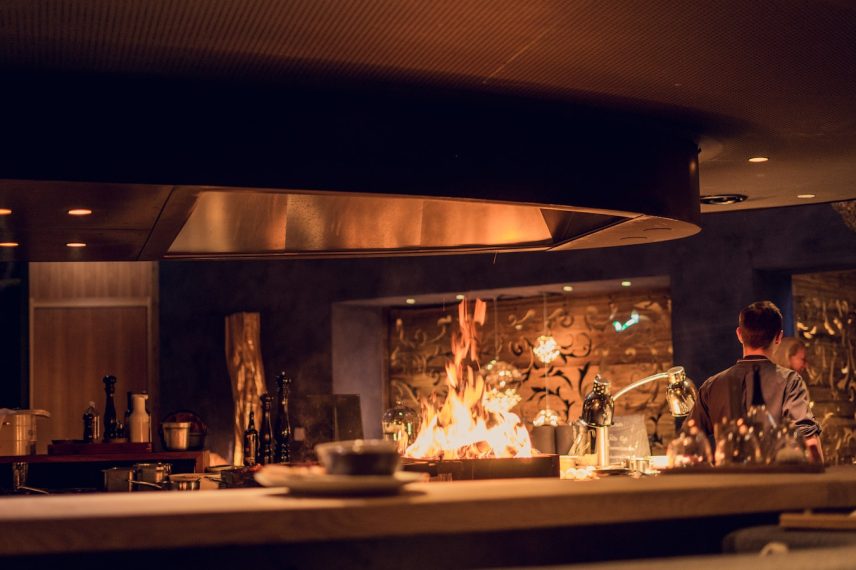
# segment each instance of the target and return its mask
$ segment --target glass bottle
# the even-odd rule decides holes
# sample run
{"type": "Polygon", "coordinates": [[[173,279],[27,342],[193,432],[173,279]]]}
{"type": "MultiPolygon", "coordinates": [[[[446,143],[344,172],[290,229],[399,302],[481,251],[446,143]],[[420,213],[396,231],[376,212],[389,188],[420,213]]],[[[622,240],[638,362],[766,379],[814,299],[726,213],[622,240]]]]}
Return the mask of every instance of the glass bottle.
{"type": "Polygon", "coordinates": [[[271,395],[266,393],[261,396],[261,401],[262,415],[260,425],[261,432],[260,435],[259,453],[257,459],[257,463],[264,465],[270,464],[274,462],[274,450],[273,452],[274,440],[271,418],[271,410],[273,398],[271,395]]]}
{"type": "Polygon", "coordinates": [[[108,442],[119,438],[121,434],[117,433],[118,429],[118,424],[114,399],[115,387],[117,380],[115,376],[107,375],[102,380],[104,384],[105,392],[104,432],[104,441],[108,442]]]}
{"type": "Polygon", "coordinates": [[[275,434],[275,461],[278,463],[291,463],[291,454],[290,449],[292,438],[291,426],[289,412],[289,400],[291,379],[286,376],[285,372],[281,372],[276,376],[276,381],[278,388],[278,405],[275,434]]]}
{"type": "Polygon", "coordinates": [[[396,400],[393,407],[385,411],[382,417],[382,422],[383,438],[396,443],[399,454],[403,454],[409,446],[415,440],[419,426],[419,417],[416,411],[409,407],[404,405],[400,400],[396,400]]]}
{"type": "Polygon", "coordinates": [[[254,411],[249,411],[249,420],[247,428],[244,433],[243,440],[243,462],[245,466],[252,466],[256,464],[258,453],[259,455],[259,435],[255,427],[254,420],[254,411]]]}
{"type": "Polygon", "coordinates": [[[85,410],[83,416],[83,441],[86,443],[91,443],[95,442],[99,434],[96,434],[96,421],[97,413],[95,409],[95,403],[91,400],[88,406],[85,410]]]}

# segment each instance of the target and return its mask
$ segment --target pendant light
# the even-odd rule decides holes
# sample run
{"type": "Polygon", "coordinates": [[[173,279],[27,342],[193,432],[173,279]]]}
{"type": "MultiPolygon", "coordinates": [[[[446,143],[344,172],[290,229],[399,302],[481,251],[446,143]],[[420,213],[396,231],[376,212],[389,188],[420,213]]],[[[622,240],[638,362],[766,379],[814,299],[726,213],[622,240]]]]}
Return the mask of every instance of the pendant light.
{"type": "Polygon", "coordinates": [[[533,425],[538,426],[547,425],[556,427],[559,423],[559,418],[558,413],[550,408],[549,401],[548,376],[549,364],[555,360],[559,355],[560,351],[558,343],[549,331],[547,315],[546,293],[542,294],[543,302],[544,334],[539,336],[533,349],[533,352],[538,360],[542,363],[544,370],[544,396],[545,408],[539,411],[533,421],[533,425]]]}
{"type": "Polygon", "coordinates": [[[521,396],[517,392],[516,387],[522,378],[522,373],[512,364],[499,359],[501,344],[499,337],[497,299],[494,298],[494,327],[495,357],[483,368],[482,372],[485,383],[485,389],[483,403],[486,410],[495,413],[503,413],[508,412],[522,400],[521,396]]]}

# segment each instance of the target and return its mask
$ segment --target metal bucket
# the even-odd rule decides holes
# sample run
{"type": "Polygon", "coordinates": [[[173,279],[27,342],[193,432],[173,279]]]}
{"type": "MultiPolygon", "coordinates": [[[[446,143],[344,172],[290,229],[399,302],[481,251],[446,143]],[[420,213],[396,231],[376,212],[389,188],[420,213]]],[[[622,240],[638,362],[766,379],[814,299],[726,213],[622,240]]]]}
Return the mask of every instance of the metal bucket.
{"type": "Polygon", "coordinates": [[[36,454],[37,428],[36,419],[40,417],[50,417],[50,413],[44,410],[21,410],[1,409],[0,414],[0,456],[19,456],[36,454]]]}

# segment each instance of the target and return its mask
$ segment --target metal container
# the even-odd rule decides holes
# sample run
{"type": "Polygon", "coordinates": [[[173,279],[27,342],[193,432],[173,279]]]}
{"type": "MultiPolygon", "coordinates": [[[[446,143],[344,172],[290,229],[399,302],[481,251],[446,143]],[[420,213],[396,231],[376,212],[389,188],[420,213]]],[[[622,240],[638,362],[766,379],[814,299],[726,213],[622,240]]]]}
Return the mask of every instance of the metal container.
{"type": "Polygon", "coordinates": [[[135,490],[148,490],[162,487],[169,479],[172,469],[172,465],[168,463],[159,463],[138,463],[133,466],[133,480],[132,484],[135,490]]]}
{"type": "Polygon", "coordinates": [[[203,475],[199,474],[175,474],[170,476],[169,484],[166,487],[167,490],[176,491],[196,491],[200,489],[203,475]]]}
{"type": "Polygon", "coordinates": [[[0,409],[0,456],[18,456],[35,454],[37,438],[37,418],[43,417],[50,418],[50,413],[44,410],[22,410],[0,409]]]}
{"type": "Polygon", "coordinates": [[[108,492],[129,492],[133,490],[132,482],[134,469],[129,467],[114,467],[102,470],[103,476],[103,489],[108,492]]]}
{"type": "Polygon", "coordinates": [[[190,446],[190,436],[191,422],[163,422],[162,427],[164,443],[165,447],[170,450],[187,450],[190,446]]]}

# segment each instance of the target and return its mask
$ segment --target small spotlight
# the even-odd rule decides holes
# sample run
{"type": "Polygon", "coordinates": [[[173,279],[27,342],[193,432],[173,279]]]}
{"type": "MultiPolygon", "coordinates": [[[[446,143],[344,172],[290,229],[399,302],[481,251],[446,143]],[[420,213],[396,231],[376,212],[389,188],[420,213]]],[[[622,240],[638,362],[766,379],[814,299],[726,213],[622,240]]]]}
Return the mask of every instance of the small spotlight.
{"type": "Polygon", "coordinates": [[[566,285],[562,287],[562,290],[565,292],[572,292],[573,290],[573,286],[569,285],[566,285]]]}
{"type": "Polygon", "coordinates": [[[20,243],[16,242],[0,242],[0,247],[7,248],[11,248],[18,247],[20,243]]]}
{"type": "Polygon", "coordinates": [[[455,298],[460,301],[465,299],[465,295],[461,294],[457,294],[455,298]]]}
{"type": "Polygon", "coordinates": [[[412,305],[416,303],[416,300],[413,298],[408,298],[404,301],[409,305],[412,305]]]}
{"type": "Polygon", "coordinates": [[[768,161],[770,159],[767,157],[761,156],[757,156],[755,157],[751,157],[747,160],[751,163],[763,163],[768,161]]]}
{"type": "Polygon", "coordinates": [[[70,209],[67,213],[72,216],[84,216],[92,214],[92,210],[84,208],[76,208],[70,209]]]}
{"type": "Polygon", "coordinates": [[[632,283],[629,281],[626,280],[621,282],[621,286],[624,287],[630,287],[632,283]]]}
{"type": "Polygon", "coordinates": [[[8,208],[0,208],[0,216],[10,215],[12,214],[12,210],[8,208]]]}
{"type": "Polygon", "coordinates": [[[816,197],[816,195],[814,194],[801,194],[797,195],[797,198],[802,199],[811,199],[816,197]]]}
{"type": "Polygon", "coordinates": [[[82,248],[87,246],[87,244],[82,242],[70,242],[66,243],[66,246],[70,248],[82,248]]]}

